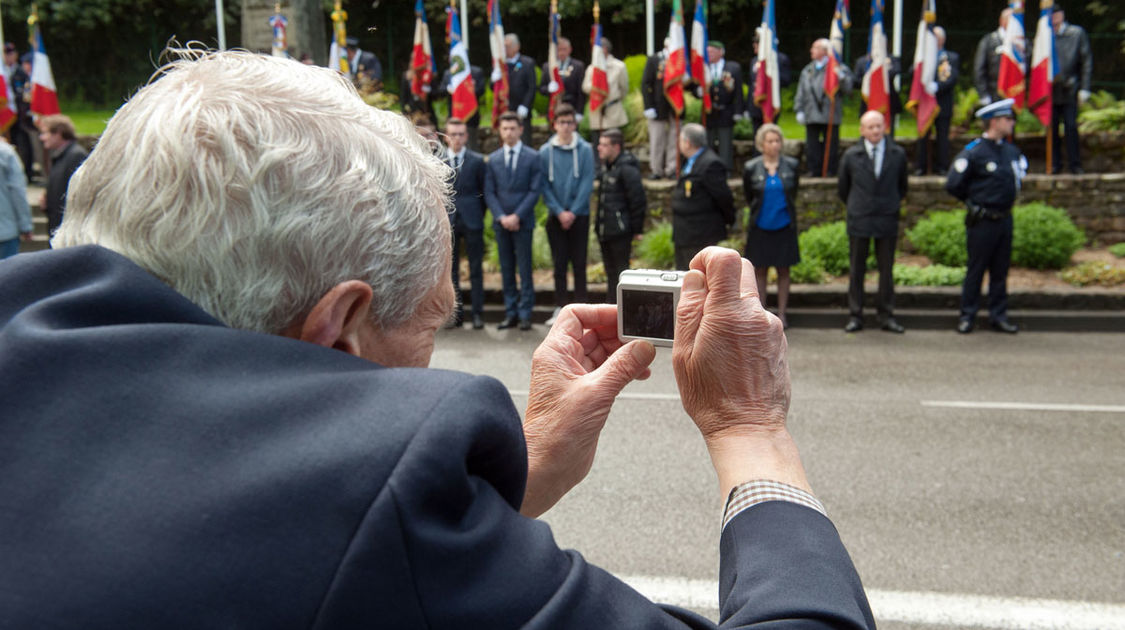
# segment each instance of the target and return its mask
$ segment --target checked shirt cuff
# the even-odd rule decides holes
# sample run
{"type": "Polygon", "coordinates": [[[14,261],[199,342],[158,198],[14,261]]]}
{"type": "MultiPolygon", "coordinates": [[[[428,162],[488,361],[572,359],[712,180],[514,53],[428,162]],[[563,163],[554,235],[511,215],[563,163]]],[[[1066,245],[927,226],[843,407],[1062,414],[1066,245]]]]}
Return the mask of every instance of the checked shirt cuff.
{"type": "Polygon", "coordinates": [[[799,504],[813,509],[827,516],[824,506],[815,496],[804,490],[781,482],[766,480],[753,480],[736,486],[731,492],[726,503],[721,529],[725,529],[726,525],[740,513],[758,504],[770,501],[785,501],[799,504]]]}

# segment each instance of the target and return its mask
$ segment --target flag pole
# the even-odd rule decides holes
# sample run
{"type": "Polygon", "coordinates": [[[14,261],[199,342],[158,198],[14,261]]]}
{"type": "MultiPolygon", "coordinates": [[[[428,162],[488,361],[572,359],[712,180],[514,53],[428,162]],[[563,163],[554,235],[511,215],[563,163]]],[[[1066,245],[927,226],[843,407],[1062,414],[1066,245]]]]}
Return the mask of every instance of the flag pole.
{"type": "Polygon", "coordinates": [[[645,0],[646,22],[646,56],[651,57],[654,53],[654,4],[655,0],[645,0]]]}
{"type": "MultiPolygon", "coordinates": [[[[467,53],[469,49],[469,40],[468,33],[469,33],[467,17],[468,13],[468,8],[467,4],[468,0],[461,0],[461,11],[460,15],[462,37],[461,41],[467,53]]],[[[451,0],[452,4],[455,0],[451,0]]]]}
{"type": "Polygon", "coordinates": [[[226,46],[225,25],[223,17],[224,13],[223,8],[223,0],[215,0],[215,8],[217,24],[218,46],[219,50],[225,50],[226,46]]]}
{"type": "Polygon", "coordinates": [[[821,177],[827,177],[829,158],[832,141],[832,132],[834,124],[835,96],[830,97],[830,106],[828,116],[828,121],[825,139],[825,147],[823,156],[821,177]]]}

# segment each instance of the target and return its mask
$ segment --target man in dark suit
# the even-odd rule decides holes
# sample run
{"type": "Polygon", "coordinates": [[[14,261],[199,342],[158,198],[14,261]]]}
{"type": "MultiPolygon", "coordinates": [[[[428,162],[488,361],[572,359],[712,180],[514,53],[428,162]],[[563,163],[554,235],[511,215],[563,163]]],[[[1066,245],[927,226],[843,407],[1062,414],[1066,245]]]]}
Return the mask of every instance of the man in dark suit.
{"type": "MultiPolygon", "coordinates": [[[[480,152],[479,140],[480,110],[483,105],[482,98],[487,88],[484,74],[480,66],[470,65],[470,75],[473,83],[478,105],[477,109],[468,120],[463,121],[467,127],[468,138],[467,147],[473,151],[480,152]]],[[[447,111],[452,112],[452,95],[449,90],[451,85],[452,75],[447,68],[443,73],[441,81],[434,87],[433,99],[447,98],[449,103],[447,111]]]]}
{"type": "Polygon", "coordinates": [[[673,218],[673,237],[676,269],[686,270],[693,257],[705,247],[717,244],[727,237],[728,230],[735,220],[732,192],[727,181],[727,169],[715,152],[708,148],[706,132],[702,125],[690,123],[683,126],[679,139],[679,146],[684,162],[672,196],[671,207],[673,218]]]}
{"type": "Polygon", "coordinates": [[[522,126],[522,133],[521,140],[526,145],[531,145],[531,125],[533,113],[533,105],[536,92],[536,61],[528,55],[521,54],[519,37],[513,33],[507,33],[505,37],[505,49],[509,88],[509,110],[514,112],[519,116],[522,126]]]}
{"type": "Polygon", "coordinates": [[[65,212],[68,187],[71,177],[87,157],[87,151],[77,143],[75,127],[69,117],[61,114],[55,114],[43,118],[39,121],[40,133],[39,138],[50,164],[46,189],[39,203],[48,220],[48,234],[52,235],[61,223],[65,212]]]}
{"type": "Polygon", "coordinates": [[[1091,82],[1093,65],[1091,49],[1087,32],[1081,27],[1067,22],[1063,8],[1056,3],[1052,13],[1052,27],[1055,32],[1055,47],[1059,71],[1055,77],[1052,92],[1051,134],[1054,147],[1052,158],[1052,173],[1062,172],[1062,158],[1063,138],[1059,132],[1060,123],[1064,128],[1068,167],[1072,174],[1083,174],[1080,152],[1079,133],[1077,118],[1079,106],[1087,101],[1091,94],[1091,82]]]}
{"type": "Polygon", "coordinates": [[[350,73],[358,86],[368,84],[377,89],[382,85],[383,69],[380,60],[374,53],[360,49],[358,37],[347,37],[346,42],[350,73]]]}
{"type": "Polygon", "coordinates": [[[894,298],[893,267],[901,203],[907,193],[908,177],[905,150],[884,135],[884,117],[879,111],[868,111],[860,118],[862,140],[848,149],[841,160],[837,193],[847,207],[847,230],[849,238],[850,269],[848,299],[850,317],[845,327],[845,332],[856,332],[863,329],[862,313],[867,259],[870,240],[874,238],[879,277],[878,314],[883,330],[900,334],[905,330],[893,317],[894,298]]]}
{"type": "Polygon", "coordinates": [[[502,146],[489,155],[486,171],[485,198],[493,218],[500,263],[505,307],[505,318],[497,328],[501,330],[518,326],[521,330],[530,330],[532,309],[534,305],[534,289],[532,273],[532,240],[536,219],[534,208],[540,194],[541,172],[539,153],[522,143],[523,123],[518,114],[508,111],[499,117],[499,130],[502,146]],[[519,270],[519,282],[516,281],[516,266],[519,270]]]}
{"type": "MultiPolygon", "coordinates": [[[[484,251],[483,224],[485,209],[484,201],[485,171],[486,167],[483,156],[467,148],[467,127],[463,120],[451,118],[446,121],[446,139],[448,144],[445,162],[454,170],[454,211],[450,216],[453,231],[452,250],[452,280],[456,293],[460,298],[460,242],[465,241],[470,272],[472,327],[479,330],[483,327],[483,283],[482,264],[484,251]]],[[[458,303],[454,318],[449,322],[449,327],[460,327],[463,322],[462,300],[458,298],[458,303]]]]}
{"type": "Polygon", "coordinates": [[[950,130],[954,107],[955,89],[959,75],[959,58],[958,53],[945,49],[946,35],[944,28],[938,26],[933,29],[938,43],[937,67],[935,75],[937,104],[940,109],[932,127],[916,144],[916,174],[922,175],[932,171],[929,161],[929,140],[933,137],[936,150],[932,170],[935,174],[945,176],[950,162],[950,130]]]}
{"type": "MultiPolygon", "coordinates": [[[[452,312],[445,191],[451,172],[400,115],[368,107],[329,70],[232,50],[168,69],[117,112],[73,186],[75,202],[58,235],[61,250],[16,256],[0,267],[0,389],[6,421],[0,423],[0,604],[5,628],[236,628],[282,630],[317,628],[717,628],[714,622],[682,609],[659,606],[556,542],[540,516],[586,476],[615,397],[656,358],[651,344],[600,334],[616,325],[614,306],[570,305],[534,355],[525,420],[496,379],[426,368],[440,323],[452,312]],[[214,141],[240,138],[220,151],[214,141]]],[[[760,306],[750,266],[731,250],[703,251],[683,282],[673,358],[686,410],[707,444],[726,509],[721,523],[719,603],[724,627],[777,623],[875,628],[861,583],[835,529],[811,490],[786,420],[790,388],[781,324],[760,306]],[[740,356],[739,370],[721,357],[740,356]]]]}
{"type": "Polygon", "coordinates": [[[744,114],[743,76],[739,63],[724,59],[725,47],[720,41],[708,41],[707,50],[710,63],[709,71],[710,84],[702,88],[709,90],[712,112],[703,114],[707,135],[708,146],[716,151],[729,173],[733,171],[733,126],[744,114]]]}
{"type": "MultiPolygon", "coordinates": [[[[586,66],[583,62],[572,57],[572,47],[569,39],[565,37],[559,37],[557,51],[562,93],[558,104],[568,103],[575,109],[577,121],[581,122],[586,102],[586,95],[582,88],[582,83],[585,73],[586,66]]],[[[538,89],[541,94],[550,97],[552,81],[547,62],[542,65],[541,79],[538,89]]]]}

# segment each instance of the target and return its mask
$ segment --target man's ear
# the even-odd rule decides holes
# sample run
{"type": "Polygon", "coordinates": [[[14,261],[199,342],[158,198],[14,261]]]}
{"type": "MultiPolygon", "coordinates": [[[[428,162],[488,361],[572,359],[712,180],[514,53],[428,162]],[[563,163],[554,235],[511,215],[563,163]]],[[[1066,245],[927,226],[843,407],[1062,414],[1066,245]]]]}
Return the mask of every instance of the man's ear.
{"type": "Polygon", "coordinates": [[[336,285],[321,298],[304,319],[292,325],[285,334],[309,343],[337,349],[358,357],[362,357],[360,339],[362,326],[369,321],[373,290],[367,283],[357,280],[349,280],[336,285]]]}

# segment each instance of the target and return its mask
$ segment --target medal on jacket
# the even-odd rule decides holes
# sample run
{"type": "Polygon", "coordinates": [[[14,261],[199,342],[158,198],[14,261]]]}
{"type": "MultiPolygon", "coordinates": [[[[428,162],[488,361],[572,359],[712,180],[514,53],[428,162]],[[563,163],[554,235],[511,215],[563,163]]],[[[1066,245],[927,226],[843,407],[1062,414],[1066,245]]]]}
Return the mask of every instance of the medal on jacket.
{"type": "Polygon", "coordinates": [[[684,193],[686,198],[691,198],[692,181],[687,179],[684,184],[684,193]]]}

